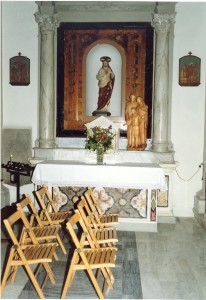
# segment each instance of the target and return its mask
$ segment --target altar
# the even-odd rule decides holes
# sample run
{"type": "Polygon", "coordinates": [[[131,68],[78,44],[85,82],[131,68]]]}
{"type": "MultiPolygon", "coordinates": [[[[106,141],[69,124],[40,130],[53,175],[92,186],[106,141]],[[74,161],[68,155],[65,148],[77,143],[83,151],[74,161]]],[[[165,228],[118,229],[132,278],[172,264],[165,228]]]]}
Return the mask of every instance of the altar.
{"type": "Polygon", "coordinates": [[[157,217],[156,212],[158,192],[159,190],[163,191],[167,190],[167,185],[163,169],[157,164],[150,163],[146,164],[136,163],[128,163],[104,164],[100,165],[93,163],[89,163],[76,161],[52,160],[47,160],[36,165],[31,181],[37,185],[46,185],[53,188],[53,192],[63,200],[58,207],[64,210],[66,207],[71,209],[73,204],[89,185],[91,186],[100,203],[102,209],[105,213],[118,212],[121,220],[118,228],[128,230],[157,231],[157,217]]]}

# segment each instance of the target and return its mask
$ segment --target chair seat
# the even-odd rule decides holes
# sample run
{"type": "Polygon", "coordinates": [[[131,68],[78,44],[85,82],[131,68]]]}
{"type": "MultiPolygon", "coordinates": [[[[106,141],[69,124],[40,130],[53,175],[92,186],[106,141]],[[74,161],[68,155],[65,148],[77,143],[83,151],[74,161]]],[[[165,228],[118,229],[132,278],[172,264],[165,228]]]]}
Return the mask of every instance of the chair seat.
{"type": "MultiPolygon", "coordinates": [[[[102,228],[100,229],[90,229],[93,233],[98,244],[103,245],[113,245],[118,242],[117,233],[116,228],[102,228]]],[[[89,245],[89,243],[86,239],[84,243],[85,245],[89,245]]]]}
{"type": "MultiPolygon", "coordinates": [[[[92,270],[93,269],[94,269],[102,267],[115,267],[115,262],[116,258],[117,248],[113,247],[109,247],[107,248],[85,248],[81,250],[84,254],[92,270]]],[[[80,260],[78,264],[73,268],[77,269],[86,269],[85,263],[81,260],[80,260]]],[[[78,249],[74,250],[79,253],[81,251],[78,249]]]]}
{"type": "MultiPolygon", "coordinates": [[[[58,232],[61,227],[61,226],[56,225],[54,226],[48,226],[44,227],[40,226],[33,227],[32,229],[35,235],[37,240],[50,239],[56,238],[58,232]]],[[[30,238],[25,238],[25,242],[29,242],[30,240],[30,238]]],[[[26,229],[25,231],[27,231],[26,229]]]]}
{"type": "MultiPolygon", "coordinates": [[[[21,250],[23,251],[24,255],[27,260],[27,263],[32,264],[34,264],[46,262],[52,262],[52,258],[54,254],[55,248],[59,245],[56,243],[46,243],[48,244],[29,245],[24,245],[20,246],[21,250]]],[[[20,264],[23,265],[22,259],[20,259],[19,255],[18,255],[14,257],[13,261],[15,262],[19,261],[20,264]]]]}
{"type": "MultiPolygon", "coordinates": [[[[68,221],[72,214],[72,211],[68,211],[70,212],[54,212],[49,213],[49,215],[53,223],[57,223],[58,224],[65,221],[68,221]]],[[[48,219],[46,215],[42,215],[42,219],[41,220],[43,224],[47,224],[49,223],[48,219]]]]}
{"type": "Polygon", "coordinates": [[[102,224],[106,224],[106,226],[110,226],[113,225],[118,224],[118,215],[116,214],[110,214],[108,215],[101,215],[99,216],[100,220],[100,221],[102,224]]]}
{"type": "Polygon", "coordinates": [[[105,243],[110,242],[118,242],[117,234],[116,229],[117,228],[104,228],[104,230],[100,229],[94,229],[93,232],[94,233],[96,238],[98,242],[100,241],[104,241],[105,243]]]}

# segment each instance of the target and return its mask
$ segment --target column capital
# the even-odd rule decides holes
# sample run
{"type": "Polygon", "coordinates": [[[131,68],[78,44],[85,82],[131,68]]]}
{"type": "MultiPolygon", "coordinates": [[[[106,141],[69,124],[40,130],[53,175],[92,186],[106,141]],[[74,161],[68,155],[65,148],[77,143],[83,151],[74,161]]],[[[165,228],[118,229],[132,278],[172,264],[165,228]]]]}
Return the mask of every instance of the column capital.
{"type": "Polygon", "coordinates": [[[59,27],[59,21],[56,15],[55,14],[51,14],[51,15],[43,13],[42,14],[39,12],[37,12],[34,14],[36,22],[38,23],[41,30],[50,31],[55,31],[56,28],[59,27]]]}
{"type": "Polygon", "coordinates": [[[175,14],[158,14],[154,13],[153,15],[153,19],[151,24],[155,29],[156,32],[162,31],[167,32],[170,30],[171,25],[173,25],[175,21],[175,14]]]}

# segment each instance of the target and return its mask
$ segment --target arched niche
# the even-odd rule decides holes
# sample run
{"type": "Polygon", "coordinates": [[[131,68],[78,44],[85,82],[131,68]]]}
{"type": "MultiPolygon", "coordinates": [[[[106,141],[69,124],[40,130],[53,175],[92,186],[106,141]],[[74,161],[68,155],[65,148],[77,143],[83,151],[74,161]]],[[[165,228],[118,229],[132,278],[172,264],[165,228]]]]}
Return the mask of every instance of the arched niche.
{"type": "Polygon", "coordinates": [[[124,50],[117,44],[109,40],[98,40],[89,47],[85,53],[83,60],[83,82],[86,82],[83,85],[83,99],[85,99],[84,104],[84,113],[85,119],[92,116],[92,112],[97,108],[98,94],[99,92],[98,81],[96,78],[97,73],[102,66],[102,62],[99,60],[103,56],[109,56],[111,59],[110,65],[115,75],[115,81],[110,103],[110,108],[111,118],[115,117],[116,119],[118,116],[118,119],[124,117],[125,91],[125,73],[126,63],[124,50]]]}

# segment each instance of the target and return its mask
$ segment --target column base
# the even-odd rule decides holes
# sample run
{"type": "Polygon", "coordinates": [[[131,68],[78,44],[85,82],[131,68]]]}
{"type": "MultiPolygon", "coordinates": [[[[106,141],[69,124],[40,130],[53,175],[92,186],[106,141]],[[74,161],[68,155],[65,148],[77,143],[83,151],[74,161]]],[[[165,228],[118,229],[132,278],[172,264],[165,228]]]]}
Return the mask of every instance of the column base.
{"type": "Polygon", "coordinates": [[[173,152],[173,147],[172,143],[164,142],[156,142],[158,143],[153,142],[152,145],[152,146],[150,150],[154,152],[159,152],[164,153],[164,152],[168,153],[169,152],[173,152]]]}
{"type": "Polygon", "coordinates": [[[199,223],[206,232],[206,202],[205,195],[202,189],[195,195],[194,200],[194,208],[193,210],[194,216],[199,223]]]}
{"type": "Polygon", "coordinates": [[[39,148],[57,148],[57,146],[54,139],[39,139],[39,148]]]}
{"type": "Polygon", "coordinates": [[[194,198],[194,209],[197,213],[198,214],[205,214],[206,212],[206,200],[204,194],[202,190],[198,191],[200,192],[197,192],[194,198]]]}
{"type": "Polygon", "coordinates": [[[206,233],[206,214],[198,214],[196,210],[194,209],[193,208],[194,216],[198,222],[204,230],[206,233]]]}

